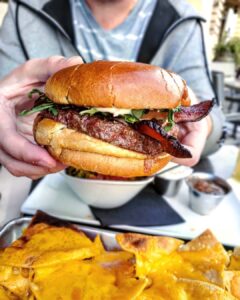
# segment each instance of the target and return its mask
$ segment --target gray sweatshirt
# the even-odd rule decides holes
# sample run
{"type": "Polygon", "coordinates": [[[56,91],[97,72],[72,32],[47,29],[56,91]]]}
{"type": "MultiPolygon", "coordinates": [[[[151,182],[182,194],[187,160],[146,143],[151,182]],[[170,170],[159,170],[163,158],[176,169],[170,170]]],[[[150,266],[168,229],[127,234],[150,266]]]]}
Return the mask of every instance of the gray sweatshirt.
{"type": "MultiPolygon", "coordinates": [[[[141,46],[138,55],[137,61],[148,63],[176,72],[185,79],[188,85],[194,92],[200,101],[205,100],[212,99],[214,95],[210,79],[203,40],[201,19],[189,4],[182,0],[158,0],[154,12],[147,29],[141,46]]],[[[55,55],[62,55],[66,57],[81,55],[75,45],[75,40],[70,5],[68,0],[13,0],[9,2],[9,9],[0,30],[0,79],[28,59],[37,58],[43,58],[55,55]]],[[[203,156],[215,152],[219,147],[219,140],[222,134],[222,130],[224,119],[220,108],[216,104],[211,113],[211,117],[213,122],[213,129],[204,148],[203,156]]]]}

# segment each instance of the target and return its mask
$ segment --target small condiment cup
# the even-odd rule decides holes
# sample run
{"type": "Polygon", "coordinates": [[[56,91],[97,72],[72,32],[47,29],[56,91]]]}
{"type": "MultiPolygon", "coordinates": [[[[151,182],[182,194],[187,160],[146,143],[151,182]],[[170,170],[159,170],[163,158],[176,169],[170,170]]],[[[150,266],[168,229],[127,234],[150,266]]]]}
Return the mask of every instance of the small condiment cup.
{"type": "Polygon", "coordinates": [[[170,169],[171,170],[164,171],[155,175],[154,182],[155,189],[160,195],[168,197],[173,197],[177,195],[183,182],[188,176],[192,174],[193,170],[192,168],[184,166],[177,166],[170,169]]]}
{"type": "Polygon", "coordinates": [[[189,205],[192,210],[197,213],[203,215],[207,215],[211,213],[218,205],[223,199],[226,195],[227,195],[232,191],[231,186],[226,182],[228,181],[209,173],[198,172],[194,173],[186,179],[186,182],[189,188],[189,205]],[[213,182],[224,190],[224,194],[219,195],[208,193],[206,193],[202,191],[200,191],[194,187],[194,182],[195,184],[197,180],[204,180],[211,181],[213,182]]]}

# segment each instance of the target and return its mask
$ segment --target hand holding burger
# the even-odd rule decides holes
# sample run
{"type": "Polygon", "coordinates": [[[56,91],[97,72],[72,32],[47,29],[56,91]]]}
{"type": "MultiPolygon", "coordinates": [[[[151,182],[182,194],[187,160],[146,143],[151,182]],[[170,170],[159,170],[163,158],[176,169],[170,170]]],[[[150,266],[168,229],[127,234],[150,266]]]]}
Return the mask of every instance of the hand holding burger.
{"type": "MultiPolygon", "coordinates": [[[[34,123],[34,134],[36,142],[46,148],[51,155],[64,164],[106,175],[127,177],[144,176],[154,174],[167,164],[173,157],[186,160],[192,160],[192,153],[177,138],[179,125],[200,120],[208,114],[214,104],[211,100],[190,106],[190,100],[186,83],[178,75],[154,66],[137,63],[99,61],[94,63],[77,65],[61,70],[49,78],[46,84],[45,93],[40,93],[33,110],[23,112],[23,114],[40,111],[34,123]]],[[[191,135],[191,125],[184,126],[188,131],[188,135],[191,135]]],[[[208,134],[208,129],[201,137],[208,134]]]]}
{"type": "Polygon", "coordinates": [[[40,147],[35,143],[32,130],[33,126],[33,121],[36,115],[31,115],[24,117],[17,116],[21,110],[30,108],[28,107],[33,105],[27,96],[28,92],[34,87],[39,87],[43,86],[49,77],[60,69],[68,67],[72,65],[80,64],[82,61],[80,57],[76,57],[69,59],[59,56],[55,56],[47,59],[33,59],[12,71],[9,75],[0,81],[0,164],[7,168],[9,172],[16,176],[26,176],[35,179],[43,176],[49,173],[56,172],[66,167],[54,159],[44,148],[40,147]]]}

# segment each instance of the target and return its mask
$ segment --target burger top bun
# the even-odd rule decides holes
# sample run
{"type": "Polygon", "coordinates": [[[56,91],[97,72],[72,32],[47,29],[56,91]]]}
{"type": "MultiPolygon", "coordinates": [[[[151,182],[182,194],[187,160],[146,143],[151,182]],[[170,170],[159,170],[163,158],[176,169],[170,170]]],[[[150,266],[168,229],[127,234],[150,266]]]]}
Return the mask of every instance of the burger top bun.
{"type": "Polygon", "coordinates": [[[174,108],[180,105],[186,106],[190,105],[190,100],[188,96],[188,90],[185,81],[178,75],[155,66],[141,63],[123,62],[98,61],[96,62],[73,66],[59,71],[50,77],[46,83],[45,92],[47,96],[53,101],[60,104],[73,104],[78,106],[97,107],[110,107],[134,109],[169,109],[174,108]]]}

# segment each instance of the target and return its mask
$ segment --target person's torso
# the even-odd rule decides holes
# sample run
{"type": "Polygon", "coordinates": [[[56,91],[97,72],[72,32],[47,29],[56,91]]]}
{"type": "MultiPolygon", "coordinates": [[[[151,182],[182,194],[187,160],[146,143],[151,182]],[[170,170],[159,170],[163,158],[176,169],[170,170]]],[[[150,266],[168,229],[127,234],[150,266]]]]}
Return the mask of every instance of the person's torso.
{"type": "Polygon", "coordinates": [[[136,61],[140,46],[150,19],[154,10],[157,0],[138,0],[137,2],[125,20],[120,24],[111,30],[106,30],[99,25],[87,5],[85,0],[70,0],[72,14],[75,40],[75,44],[79,51],[83,55],[85,62],[90,62],[96,60],[109,60],[120,61],[118,60],[136,61]]]}
{"type": "MultiPolygon", "coordinates": [[[[43,1],[33,0],[29,1],[25,0],[11,0],[15,5],[19,7],[18,22],[18,28],[13,29],[18,31],[20,35],[27,52],[26,59],[38,57],[45,57],[57,54],[67,56],[79,55],[85,57],[78,48],[74,33],[73,17],[71,9],[71,2],[68,0],[41,0],[43,1]]],[[[184,20],[190,16],[194,18],[198,17],[189,5],[183,0],[157,0],[153,13],[146,26],[143,38],[138,46],[138,51],[134,54],[135,60],[140,62],[151,63],[163,44],[169,31],[169,39],[174,34],[168,29],[178,26],[181,20],[184,20]]],[[[121,45],[126,46],[126,39],[121,45]]],[[[167,61],[162,67],[169,65],[167,61]]]]}

